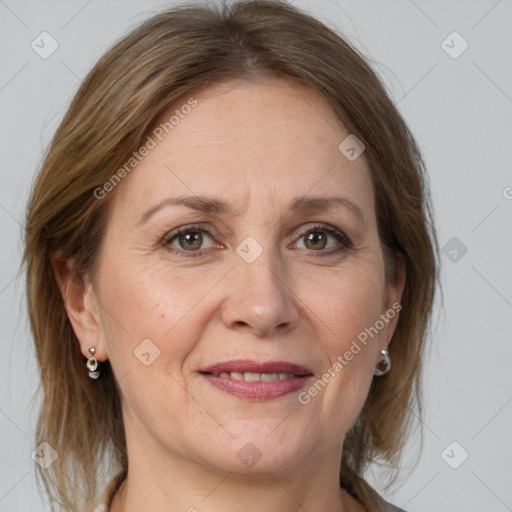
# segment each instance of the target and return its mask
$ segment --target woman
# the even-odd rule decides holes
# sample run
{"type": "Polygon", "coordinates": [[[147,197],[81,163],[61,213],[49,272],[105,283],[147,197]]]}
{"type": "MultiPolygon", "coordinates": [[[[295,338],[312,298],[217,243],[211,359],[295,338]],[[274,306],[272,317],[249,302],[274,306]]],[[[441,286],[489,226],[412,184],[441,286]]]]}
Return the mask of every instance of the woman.
{"type": "Polygon", "coordinates": [[[66,510],[159,511],[275,510],[394,511],[365,481],[362,473],[376,460],[396,468],[412,411],[417,402],[422,358],[437,279],[437,251],[422,160],[414,139],[375,74],[353,47],[319,21],[287,4],[271,1],[248,1],[218,8],[200,5],[179,7],[156,15],[125,37],[103,56],[83,82],[52,141],[33,188],[27,213],[25,254],[28,305],[44,394],[36,436],[59,456],[40,474],[52,503],[66,510]]]}

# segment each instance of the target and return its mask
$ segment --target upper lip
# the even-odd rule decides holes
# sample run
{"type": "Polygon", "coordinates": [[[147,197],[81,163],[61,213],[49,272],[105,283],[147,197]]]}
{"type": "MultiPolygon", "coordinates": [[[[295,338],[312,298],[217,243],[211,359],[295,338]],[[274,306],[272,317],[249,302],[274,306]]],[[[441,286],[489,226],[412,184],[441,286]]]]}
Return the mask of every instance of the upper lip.
{"type": "Polygon", "coordinates": [[[300,365],[283,361],[277,361],[261,362],[250,360],[233,360],[218,363],[200,370],[203,373],[211,373],[215,374],[235,372],[246,373],[244,372],[255,373],[283,373],[300,376],[309,375],[313,374],[309,369],[300,365]]]}

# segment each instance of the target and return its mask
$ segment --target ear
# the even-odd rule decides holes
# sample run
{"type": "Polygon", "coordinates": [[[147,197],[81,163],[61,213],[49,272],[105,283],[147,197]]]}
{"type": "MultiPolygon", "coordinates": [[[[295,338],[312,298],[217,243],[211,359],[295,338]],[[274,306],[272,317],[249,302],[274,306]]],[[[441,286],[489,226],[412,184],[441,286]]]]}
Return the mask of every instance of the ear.
{"type": "Polygon", "coordinates": [[[387,280],[386,287],[383,311],[381,313],[381,317],[384,321],[386,326],[381,338],[381,349],[385,349],[391,341],[395,331],[399,316],[399,312],[402,308],[401,304],[401,300],[406,281],[406,273],[405,256],[399,252],[396,256],[394,275],[387,280]]]}
{"type": "Polygon", "coordinates": [[[54,272],[64,303],[68,318],[79,342],[82,355],[86,358],[90,357],[89,349],[95,347],[95,358],[99,361],[107,360],[107,355],[99,312],[99,304],[96,298],[92,284],[87,277],[78,277],[76,272],[74,259],[63,259],[56,257],[52,261],[54,272]]]}

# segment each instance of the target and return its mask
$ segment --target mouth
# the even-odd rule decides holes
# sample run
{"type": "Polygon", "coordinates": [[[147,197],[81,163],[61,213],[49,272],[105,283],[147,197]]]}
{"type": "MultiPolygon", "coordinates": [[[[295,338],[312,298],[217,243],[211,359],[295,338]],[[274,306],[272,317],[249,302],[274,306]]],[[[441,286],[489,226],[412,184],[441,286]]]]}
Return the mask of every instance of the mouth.
{"type": "Polygon", "coordinates": [[[303,388],[313,374],[308,368],[292,363],[279,361],[269,362],[259,362],[248,360],[237,360],[215,364],[198,372],[211,384],[222,391],[247,399],[262,400],[280,397],[303,388]]]}

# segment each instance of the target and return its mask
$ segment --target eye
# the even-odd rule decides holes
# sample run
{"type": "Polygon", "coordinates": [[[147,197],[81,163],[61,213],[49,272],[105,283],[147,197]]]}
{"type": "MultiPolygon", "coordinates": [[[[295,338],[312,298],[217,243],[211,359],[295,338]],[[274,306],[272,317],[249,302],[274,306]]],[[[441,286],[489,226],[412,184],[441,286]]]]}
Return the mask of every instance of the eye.
{"type": "Polygon", "coordinates": [[[301,230],[302,232],[300,237],[295,244],[295,248],[304,249],[317,252],[324,252],[330,254],[352,247],[352,245],[349,239],[340,231],[334,228],[326,226],[307,226],[305,230],[301,230]]]}
{"type": "Polygon", "coordinates": [[[328,242],[328,238],[327,234],[319,231],[315,231],[317,232],[312,232],[302,237],[302,239],[306,248],[316,250],[323,249],[327,246],[328,242]]]}
{"type": "Polygon", "coordinates": [[[205,230],[194,228],[184,230],[178,228],[176,234],[172,235],[167,239],[166,244],[176,249],[189,252],[194,252],[203,249],[207,249],[213,247],[213,240],[211,235],[205,230]]]}

